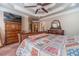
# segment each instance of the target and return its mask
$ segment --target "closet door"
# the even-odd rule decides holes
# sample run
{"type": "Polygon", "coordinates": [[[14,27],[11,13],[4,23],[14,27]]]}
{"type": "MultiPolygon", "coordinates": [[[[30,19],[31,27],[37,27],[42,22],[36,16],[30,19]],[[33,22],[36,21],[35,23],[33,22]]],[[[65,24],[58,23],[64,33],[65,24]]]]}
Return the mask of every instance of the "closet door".
{"type": "Polygon", "coordinates": [[[11,43],[18,42],[18,33],[20,33],[21,29],[21,23],[17,22],[7,21],[5,23],[5,36],[6,40],[5,38],[5,44],[10,44],[11,43]]]}
{"type": "Polygon", "coordinates": [[[32,22],[32,32],[39,32],[40,23],[38,22],[32,22]]]}

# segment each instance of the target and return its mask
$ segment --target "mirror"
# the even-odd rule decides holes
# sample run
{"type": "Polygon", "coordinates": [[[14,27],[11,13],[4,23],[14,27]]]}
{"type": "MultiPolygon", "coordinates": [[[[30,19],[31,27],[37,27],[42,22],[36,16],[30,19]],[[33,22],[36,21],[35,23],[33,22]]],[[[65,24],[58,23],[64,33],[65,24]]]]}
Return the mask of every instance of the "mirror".
{"type": "Polygon", "coordinates": [[[51,24],[51,29],[61,29],[61,25],[59,20],[54,20],[51,24]]]}

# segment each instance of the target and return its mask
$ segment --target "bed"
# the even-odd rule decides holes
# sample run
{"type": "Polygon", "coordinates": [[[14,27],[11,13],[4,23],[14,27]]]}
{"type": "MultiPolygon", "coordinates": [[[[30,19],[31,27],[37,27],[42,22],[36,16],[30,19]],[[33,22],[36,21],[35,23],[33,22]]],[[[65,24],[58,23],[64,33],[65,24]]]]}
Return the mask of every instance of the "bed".
{"type": "Polygon", "coordinates": [[[79,56],[79,36],[68,36],[56,35],[43,33],[42,34],[34,35],[30,36],[22,41],[22,42],[19,46],[16,52],[16,55],[19,56],[74,56],[72,55],[77,56],[79,56]]]}

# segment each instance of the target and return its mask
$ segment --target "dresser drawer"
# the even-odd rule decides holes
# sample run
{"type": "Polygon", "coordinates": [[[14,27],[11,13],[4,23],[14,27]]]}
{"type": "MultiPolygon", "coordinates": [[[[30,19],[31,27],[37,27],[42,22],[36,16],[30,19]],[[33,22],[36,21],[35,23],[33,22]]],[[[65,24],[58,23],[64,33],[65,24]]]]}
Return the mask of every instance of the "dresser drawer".
{"type": "Polygon", "coordinates": [[[8,44],[16,42],[18,42],[18,37],[8,37],[10,38],[5,38],[7,39],[6,42],[8,44]]]}
{"type": "Polygon", "coordinates": [[[9,37],[14,36],[14,37],[18,36],[18,32],[17,34],[5,34],[5,37],[9,37]]]}
{"type": "Polygon", "coordinates": [[[53,29],[55,30],[51,29],[53,30],[48,30],[48,34],[49,33],[53,34],[64,35],[64,30],[60,30],[56,29],[57,30],[53,29]]]}
{"type": "Polygon", "coordinates": [[[14,36],[12,37],[6,37],[7,41],[9,40],[13,40],[12,39],[14,40],[19,38],[16,36],[17,37],[14,36]]]}

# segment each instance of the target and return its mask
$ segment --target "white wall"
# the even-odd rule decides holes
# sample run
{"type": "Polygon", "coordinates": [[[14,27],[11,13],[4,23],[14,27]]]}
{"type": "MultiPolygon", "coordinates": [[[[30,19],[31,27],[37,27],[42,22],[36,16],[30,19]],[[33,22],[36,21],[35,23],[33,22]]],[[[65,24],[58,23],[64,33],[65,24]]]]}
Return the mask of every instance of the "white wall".
{"type": "Polygon", "coordinates": [[[77,13],[74,13],[67,15],[63,17],[64,22],[63,23],[63,27],[65,31],[66,34],[70,34],[74,35],[75,33],[75,35],[79,34],[79,12],[75,12],[77,13]]]}
{"type": "Polygon", "coordinates": [[[23,18],[22,16],[22,31],[26,32],[27,34],[29,31],[29,23],[28,19],[29,21],[28,16],[24,16],[23,18]]]}
{"type": "Polygon", "coordinates": [[[45,23],[45,30],[48,30],[50,28],[51,24],[52,21],[56,19],[56,20],[60,20],[62,28],[65,32],[66,35],[78,35],[79,33],[79,11],[75,12],[74,12],[67,14],[62,15],[55,17],[49,18],[51,17],[48,18],[43,20],[44,19],[40,19],[43,21],[40,22],[45,23]]]}
{"type": "Polygon", "coordinates": [[[0,30],[2,41],[3,44],[5,40],[5,29],[4,18],[3,13],[4,12],[0,11],[0,30]]]}

